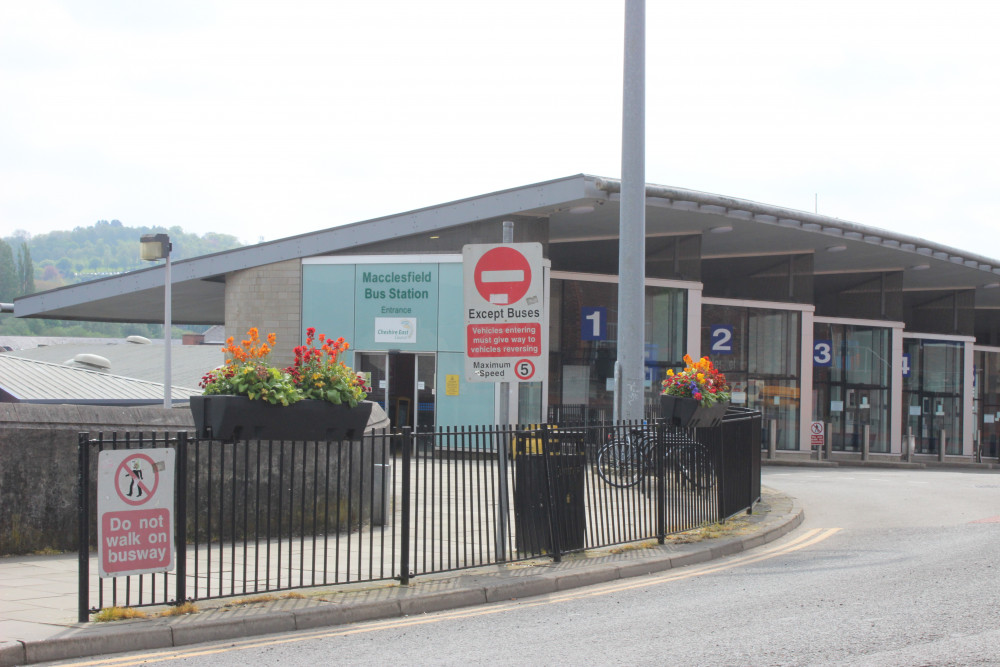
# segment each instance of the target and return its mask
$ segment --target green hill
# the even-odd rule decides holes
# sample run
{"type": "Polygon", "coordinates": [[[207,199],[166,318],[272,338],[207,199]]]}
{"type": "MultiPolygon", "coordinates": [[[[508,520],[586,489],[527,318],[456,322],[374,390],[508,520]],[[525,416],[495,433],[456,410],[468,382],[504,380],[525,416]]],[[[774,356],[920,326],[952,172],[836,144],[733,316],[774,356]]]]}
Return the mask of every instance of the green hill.
{"type": "MultiPolygon", "coordinates": [[[[11,301],[15,297],[130,271],[151,265],[139,259],[139,239],[143,234],[168,233],[172,244],[171,260],[181,260],[243,246],[235,236],[210,232],[201,235],[184,232],[181,227],[129,227],[117,220],[102,220],[89,227],[77,227],[71,231],[56,231],[34,236],[22,230],[0,240],[0,301],[11,301]],[[25,275],[26,266],[34,281],[25,275]]],[[[0,335],[93,336],[119,337],[136,334],[154,337],[162,337],[162,325],[122,324],[59,321],[15,318],[9,315],[0,315],[0,335]]],[[[206,327],[174,328],[174,337],[185,331],[200,331],[206,327]]]]}

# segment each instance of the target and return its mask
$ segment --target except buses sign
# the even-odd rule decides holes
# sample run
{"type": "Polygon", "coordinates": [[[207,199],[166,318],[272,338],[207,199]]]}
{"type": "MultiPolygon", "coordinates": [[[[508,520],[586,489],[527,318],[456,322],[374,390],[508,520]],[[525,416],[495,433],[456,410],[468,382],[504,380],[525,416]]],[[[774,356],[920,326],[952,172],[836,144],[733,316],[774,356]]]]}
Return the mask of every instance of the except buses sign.
{"type": "Polygon", "coordinates": [[[173,569],[173,532],[174,470],[175,450],[171,448],[157,449],[111,450],[100,451],[98,461],[98,534],[99,568],[101,577],[110,577],[153,572],[165,572],[173,569]]]}
{"type": "Polygon", "coordinates": [[[466,379],[476,382],[518,382],[541,381],[547,370],[547,356],[543,347],[543,330],[544,296],[542,247],[538,242],[503,245],[470,244],[463,247],[465,323],[466,327],[466,379]]]}

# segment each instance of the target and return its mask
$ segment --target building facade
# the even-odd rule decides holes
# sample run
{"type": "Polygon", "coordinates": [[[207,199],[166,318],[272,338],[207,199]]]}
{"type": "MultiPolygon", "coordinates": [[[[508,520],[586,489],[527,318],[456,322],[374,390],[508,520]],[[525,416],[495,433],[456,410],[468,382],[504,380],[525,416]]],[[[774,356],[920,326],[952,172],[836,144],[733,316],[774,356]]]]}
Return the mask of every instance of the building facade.
{"type": "MultiPolygon", "coordinates": [[[[731,381],[735,404],[763,411],[765,444],[778,453],[809,453],[821,424],[825,444],[844,455],[895,457],[926,456],[969,461],[997,457],[1000,394],[1000,261],[874,228],[742,200],[660,186],[647,186],[645,309],[645,379],[647,400],[653,404],[666,369],[682,367],[684,354],[709,356],[731,381]]],[[[347,362],[370,377],[373,399],[382,404],[395,424],[424,428],[493,423],[498,417],[500,385],[466,380],[462,249],[465,244],[500,243],[503,221],[514,221],[514,242],[540,242],[548,264],[545,278],[548,373],[535,381],[511,384],[512,420],[523,423],[611,414],[617,334],[618,264],[618,185],[616,181],[580,175],[186,261],[174,263],[174,321],[225,324],[228,335],[239,337],[252,326],[279,334],[279,353],[287,362],[307,327],[351,341],[347,362]]],[[[163,273],[153,269],[15,300],[15,316],[158,321],[163,273]]]]}

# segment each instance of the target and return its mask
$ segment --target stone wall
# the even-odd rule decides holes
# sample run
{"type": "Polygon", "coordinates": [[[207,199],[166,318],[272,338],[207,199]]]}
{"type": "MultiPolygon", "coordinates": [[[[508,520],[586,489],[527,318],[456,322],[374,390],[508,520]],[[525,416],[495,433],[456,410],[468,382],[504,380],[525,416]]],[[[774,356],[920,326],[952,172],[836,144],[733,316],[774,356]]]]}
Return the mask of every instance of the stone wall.
{"type": "MultiPolygon", "coordinates": [[[[78,452],[79,432],[89,432],[94,439],[102,432],[107,441],[115,434],[122,440],[125,434],[171,434],[185,430],[194,435],[193,419],[189,409],[165,409],[161,407],[118,407],[63,405],[41,405],[2,403],[0,407],[0,555],[22,554],[50,550],[64,551],[75,550],[77,543],[78,452]]],[[[369,440],[359,443],[351,447],[355,453],[344,459],[364,468],[374,462],[369,440]]],[[[380,407],[375,404],[369,424],[369,431],[388,428],[388,421],[380,407]]],[[[92,468],[96,467],[96,455],[91,455],[92,468]]],[[[226,479],[222,485],[231,485],[232,480],[226,479]]]]}
{"type": "Polygon", "coordinates": [[[225,317],[226,336],[232,336],[237,343],[246,338],[246,331],[256,326],[262,338],[273,332],[277,337],[276,347],[271,356],[272,365],[283,367],[291,365],[294,360],[294,347],[300,344],[301,330],[302,271],[300,260],[290,260],[252,268],[226,274],[225,317]]]}
{"type": "Polygon", "coordinates": [[[49,549],[62,551],[76,548],[78,441],[81,430],[91,432],[95,437],[98,432],[144,433],[186,430],[193,432],[192,416],[189,409],[170,410],[160,407],[120,407],[0,403],[0,555],[31,553],[49,549]]]}

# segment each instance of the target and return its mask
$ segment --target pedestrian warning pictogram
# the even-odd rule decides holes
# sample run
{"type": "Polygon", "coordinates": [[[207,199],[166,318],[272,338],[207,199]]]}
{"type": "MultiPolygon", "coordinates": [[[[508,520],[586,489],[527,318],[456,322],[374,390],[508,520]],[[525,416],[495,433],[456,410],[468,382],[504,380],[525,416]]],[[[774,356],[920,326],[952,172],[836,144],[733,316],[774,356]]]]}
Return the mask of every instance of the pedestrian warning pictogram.
{"type": "Polygon", "coordinates": [[[159,485],[159,471],[155,462],[148,456],[144,454],[137,454],[125,459],[119,464],[115,477],[115,488],[120,499],[130,506],[137,506],[145,504],[154,496],[159,485]]]}

